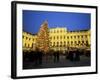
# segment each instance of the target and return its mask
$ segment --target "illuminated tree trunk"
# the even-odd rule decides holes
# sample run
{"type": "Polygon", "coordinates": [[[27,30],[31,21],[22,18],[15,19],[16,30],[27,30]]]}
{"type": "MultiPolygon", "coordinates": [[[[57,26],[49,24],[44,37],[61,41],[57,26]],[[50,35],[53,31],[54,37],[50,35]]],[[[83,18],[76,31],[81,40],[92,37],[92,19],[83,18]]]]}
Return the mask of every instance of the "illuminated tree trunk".
{"type": "Polygon", "coordinates": [[[46,20],[41,26],[39,32],[38,31],[37,42],[37,48],[40,50],[44,51],[46,54],[49,50],[49,37],[48,24],[46,20]]]}

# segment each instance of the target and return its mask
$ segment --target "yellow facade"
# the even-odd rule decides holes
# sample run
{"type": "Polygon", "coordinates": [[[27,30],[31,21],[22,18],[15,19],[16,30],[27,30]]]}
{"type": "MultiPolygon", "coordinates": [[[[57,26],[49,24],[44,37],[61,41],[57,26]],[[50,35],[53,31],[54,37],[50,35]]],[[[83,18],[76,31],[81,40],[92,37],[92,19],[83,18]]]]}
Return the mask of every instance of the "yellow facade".
{"type": "Polygon", "coordinates": [[[22,40],[23,46],[23,50],[26,50],[35,49],[36,45],[36,43],[37,35],[31,34],[27,32],[23,32],[23,40],[22,38],[23,42],[22,40]]]}
{"type": "Polygon", "coordinates": [[[52,45],[50,45],[52,49],[57,50],[67,50],[69,48],[86,48],[86,47],[90,48],[90,42],[91,44],[90,39],[90,30],[86,30],[76,31],[69,31],[65,28],[60,28],[56,27],[58,28],[49,29],[50,43],[52,45]]]}
{"type": "Polygon", "coordinates": [[[58,28],[53,28],[49,29],[49,33],[50,41],[50,45],[51,49],[56,50],[63,50],[65,48],[66,44],[66,28],[62,28],[56,27],[58,28]]]}
{"type": "MultiPolygon", "coordinates": [[[[50,49],[57,50],[66,50],[70,48],[90,48],[91,43],[90,30],[86,30],[74,31],[69,31],[64,27],[58,27],[54,28],[49,28],[49,38],[50,44],[49,42],[50,49]]],[[[35,35],[25,32],[23,32],[23,50],[26,50],[35,49],[37,43],[36,42],[37,37],[36,33],[35,35]]]]}

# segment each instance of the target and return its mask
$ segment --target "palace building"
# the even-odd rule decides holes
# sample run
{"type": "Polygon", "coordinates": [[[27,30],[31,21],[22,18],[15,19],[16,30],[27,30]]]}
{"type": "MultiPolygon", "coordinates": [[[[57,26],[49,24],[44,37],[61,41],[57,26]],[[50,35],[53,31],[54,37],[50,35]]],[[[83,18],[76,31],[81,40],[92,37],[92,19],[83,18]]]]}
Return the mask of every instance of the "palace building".
{"type": "Polygon", "coordinates": [[[36,34],[32,34],[27,32],[23,32],[22,36],[23,34],[22,42],[23,46],[23,50],[28,50],[32,49],[35,50],[36,45],[37,35],[36,34]]]}
{"type": "MultiPolygon", "coordinates": [[[[66,29],[68,28],[64,27],[57,27],[53,28],[48,28],[49,39],[48,42],[49,40],[48,46],[49,44],[49,49],[51,50],[58,51],[56,50],[62,51],[67,50],[73,48],[71,49],[76,48],[86,48],[90,49],[91,43],[91,35],[90,30],[84,30],[70,31],[66,29]]],[[[23,31],[23,50],[31,50],[29,49],[35,50],[37,46],[38,42],[37,44],[38,39],[38,35],[39,31],[37,34],[33,34],[23,31]]],[[[48,24],[46,23],[48,22],[44,22],[42,25],[43,27],[43,24],[48,24]]],[[[43,45],[45,45],[45,41],[44,44],[40,44],[43,45]]],[[[41,33],[41,34],[45,35],[42,33],[41,33]]],[[[47,25],[45,26],[48,27],[47,25]]],[[[42,28],[41,30],[43,30],[42,28]]],[[[43,40],[42,41],[43,43],[43,40]]]]}
{"type": "Polygon", "coordinates": [[[86,30],[76,31],[69,31],[65,28],[60,28],[59,27],[55,28],[49,29],[50,43],[51,48],[55,50],[67,50],[69,48],[84,48],[87,47],[85,46],[90,47],[90,30],[86,30]]]}

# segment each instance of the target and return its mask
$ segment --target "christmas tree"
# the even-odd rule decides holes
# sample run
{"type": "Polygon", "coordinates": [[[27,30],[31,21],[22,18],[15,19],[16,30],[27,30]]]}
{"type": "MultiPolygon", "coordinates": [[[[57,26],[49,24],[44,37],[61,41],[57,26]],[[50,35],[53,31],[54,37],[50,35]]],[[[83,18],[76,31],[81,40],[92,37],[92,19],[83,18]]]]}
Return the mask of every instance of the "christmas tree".
{"type": "Polygon", "coordinates": [[[49,50],[49,35],[48,26],[48,22],[46,20],[41,26],[37,36],[37,48],[45,52],[46,54],[49,50]]]}

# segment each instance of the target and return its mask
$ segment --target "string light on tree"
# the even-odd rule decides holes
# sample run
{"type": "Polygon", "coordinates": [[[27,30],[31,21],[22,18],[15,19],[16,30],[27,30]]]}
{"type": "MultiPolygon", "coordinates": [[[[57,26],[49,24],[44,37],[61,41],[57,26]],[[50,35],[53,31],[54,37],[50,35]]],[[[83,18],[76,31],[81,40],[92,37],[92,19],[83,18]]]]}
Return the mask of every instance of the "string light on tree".
{"type": "Polygon", "coordinates": [[[46,20],[41,26],[39,32],[38,31],[37,42],[37,48],[38,48],[46,53],[49,51],[49,37],[48,26],[48,22],[46,20]]]}

